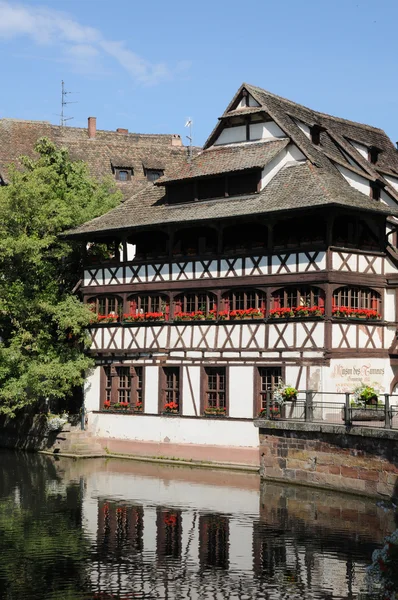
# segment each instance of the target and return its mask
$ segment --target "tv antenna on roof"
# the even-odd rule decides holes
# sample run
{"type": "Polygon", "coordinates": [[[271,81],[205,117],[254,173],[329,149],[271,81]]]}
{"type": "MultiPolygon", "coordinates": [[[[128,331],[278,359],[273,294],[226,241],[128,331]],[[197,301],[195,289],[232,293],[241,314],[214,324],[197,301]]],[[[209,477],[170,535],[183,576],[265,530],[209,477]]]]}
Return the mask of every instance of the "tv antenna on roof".
{"type": "Polygon", "coordinates": [[[192,158],[192,140],[193,142],[192,130],[193,120],[189,117],[188,117],[185,124],[185,127],[189,127],[189,135],[186,136],[189,141],[188,156],[188,161],[190,162],[192,158]]]}
{"type": "Polygon", "coordinates": [[[65,90],[65,85],[63,79],[61,83],[62,85],[62,94],[61,107],[60,122],[60,126],[63,127],[67,124],[65,123],[75,117],[66,117],[64,114],[64,107],[69,104],[73,103],[77,103],[77,101],[73,101],[71,102],[66,100],[67,95],[73,93],[65,90]]]}

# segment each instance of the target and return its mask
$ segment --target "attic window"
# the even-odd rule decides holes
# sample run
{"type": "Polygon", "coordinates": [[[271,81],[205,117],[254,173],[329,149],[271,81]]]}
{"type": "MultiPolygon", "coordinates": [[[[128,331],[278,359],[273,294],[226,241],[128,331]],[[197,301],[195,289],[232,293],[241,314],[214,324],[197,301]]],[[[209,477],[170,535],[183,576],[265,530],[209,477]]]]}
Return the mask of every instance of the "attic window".
{"type": "Polygon", "coordinates": [[[119,168],[115,169],[115,176],[116,180],[121,181],[130,181],[132,176],[132,169],[117,169],[119,168]]]}
{"type": "Polygon", "coordinates": [[[159,169],[146,169],[145,172],[146,176],[148,181],[152,181],[153,182],[163,176],[164,172],[163,170],[159,169]]]}
{"type": "Polygon", "coordinates": [[[377,182],[370,182],[370,195],[371,199],[378,201],[380,200],[381,187],[380,186],[377,182]]]}
{"type": "Polygon", "coordinates": [[[261,177],[261,169],[254,169],[213,177],[207,177],[202,179],[173,183],[166,186],[167,200],[168,203],[180,203],[191,202],[197,200],[202,200],[255,194],[259,192],[261,177]]]}
{"type": "Polygon", "coordinates": [[[310,132],[311,140],[313,144],[318,145],[320,144],[320,134],[323,129],[318,125],[314,125],[310,127],[310,132]]]}
{"type": "Polygon", "coordinates": [[[373,146],[368,149],[368,160],[373,164],[377,164],[378,158],[380,152],[379,149],[373,146]]]}

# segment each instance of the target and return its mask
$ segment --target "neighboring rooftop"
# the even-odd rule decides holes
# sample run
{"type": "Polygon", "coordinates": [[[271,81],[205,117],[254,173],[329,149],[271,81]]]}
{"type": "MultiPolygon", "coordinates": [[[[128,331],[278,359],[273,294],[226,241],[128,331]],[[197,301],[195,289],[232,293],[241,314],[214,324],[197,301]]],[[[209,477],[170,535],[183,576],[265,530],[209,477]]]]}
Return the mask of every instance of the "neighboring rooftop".
{"type": "Polygon", "coordinates": [[[44,121],[27,121],[15,119],[0,119],[0,176],[7,182],[7,165],[14,163],[18,164],[18,158],[22,155],[34,156],[34,145],[40,137],[47,137],[59,146],[67,147],[72,158],[85,161],[88,165],[91,175],[99,179],[105,176],[116,177],[116,169],[126,168],[131,171],[126,181],[116,180],[117,185],[122,191],[125,197],[129,197],[140,189],[147,179],[146,170],[154,167],[146,165],[156,165],[156,170],[167,172],[184,164],[187,159],[187,148],[183,146],[180,136],[176,134],[145,134],[129,133],[125,128],[114,131],[96,130],[96,119],[90,116],[87,128],[63,127],[44,121]]]}

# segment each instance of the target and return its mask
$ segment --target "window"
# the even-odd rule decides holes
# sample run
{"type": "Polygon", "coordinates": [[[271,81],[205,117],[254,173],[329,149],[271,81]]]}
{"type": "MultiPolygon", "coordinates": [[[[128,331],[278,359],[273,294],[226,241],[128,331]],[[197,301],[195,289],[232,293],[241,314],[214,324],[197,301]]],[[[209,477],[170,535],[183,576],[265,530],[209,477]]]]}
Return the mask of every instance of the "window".
{"type": "Polygon", "coordinates": [[[342,307],[357,309],[375,310],[377,313],[381,313],[381,297],[379,293],[369,288],[342,287],[334,291],[332,302],[333,308],[342,307]]]}
{"type": "Polygon", "coordinates": [[[326,222],[320,218],[308,217],[304,219],[300,218],[283,220],[276,224],[273,231],[273,240],[275,248],[305,247],[309,245],[317,245],[326,243],[326,222]]]}
{"type": "MultiPolygon", "coordinates": [[[[103,367],[103,373],[102,394],[103,402],[110,403],[107,408],[112,408],[113,405],[126,402],[131,410],[142,411],[143,407],[144,372],[143,367],[130,365],[126,366],[119,365],[115,366],[109,366],[103,367]]],[[[103,408],[107,407],[103,403],[103,408]]]]}
{"type": "Polygon", "coordinates": [[[217,309],[216,297],[210,293],[193,292],[191,293],[181,294],[176,297],[174,303],[174,314],[177,314],[181,312],[193,312],[200,311],[207,314],[212,311],[217,309]]]}
{"type": "Polygon", "coordinates": [[[117,297],[111,296],[101,296],[97,297],[89,298],[88,303],[96,314],[103,316],[108,315],[113,315],[117,316],[119,311],[122,310],[123,304],[122,300],[117,297]]]}
{"type": "Polygon", "coordinates": [[[227,413],[227,376],[225,367],[205,367],[204,372],[203,397],[204,411],[208,409],[220,409],[227,413]]]}
{"type": "Polygon", "coordinates": [[[235,175],[228,175],[227,180],[227,196],[236,196],[249,194],[253,194],[259,191],[258,187],[261,177],[261,171],[255,171],[245,172],[239,173],[235,175]]]}
{"type": "Polygon", "coordinates": [[[310,307],[317,306],[324,307],[324,292],[320,288],[309,286],[303,286],[298,288],[292,287],[283,288],[277,291],[272,294],[272,309],[285,308],[310,307]]]}
{"type": "Polygon", "coordinates": [[[266,305],[266,298],[265,293],[250,289],[248,290],[243,290],[231,291],[223,296],[223,310],[233,311],[237,310],[258,309],[265,309],[266,305]]]}
{"type": "Polygon", "coordinates": [[[137,233],[128,238],[127,237],[127,242],[136,246],[135,259],[138,260],[157,260],[168,255],[169,249],[169,239],[167,234],[159,230],[146,231],[148,232],[137,233]]]}
{"type": "Polygon", "coordinates": [[[266,400],[267,392],[272,392],[282,380],[282,369],[279,367],[258,367],[255,373],[257,379],[255,388],[256,392],[256,406],[255,410],[257,415],[262,410],[266,408],[266,400]]]}
{"type": "Polygon", "coordinates": [[[229,518],[223,515],[212,514],[210,515],[201,515],[199,519],[199,555],[201,568],[203,569],[216,567],[220,569],[228,569],[229,565],[229,518]]]}
{"type": "Polygon", "coordinates": [[[225,228],[223,232],[223,251],[227,254],[242,254],[242,252],[255,251],[257,252],[267,248],[268,240],[268,228],[264,225],[253,222],[249,222],[247,223],[242,223],[225,228]]]}
{"type": "Polygon", "coordinates": [[[180,401],[181,397],[180,380],[180,367],[162,367],[160,375],[160,383],[161,387],[160,394],[160,399],[161,403],[160,407],[160,412],[180,412],[180,401]],[[166,405],[172,405],[167,410],[166,405]]]}
{"type": "Polygon", "coordinates": [[[167,296],[161,294],[157,295],[144,295],[135,296],[129,299],[130,310],[130,314],[135,315],[150,313],[163,313],[165,319],[167,320],[169,316],[169,300],[167,296]]]}
{"type": "Polygon", "coordinates": [[[350,247],[368,250],[380,250],[380,237],[377,232],[377,222],[370,224],[364,220],[345,215],[337,218],[336,219],[333,226],[333,245],[344,247],[350,247]]]}
{"type": "Polygon", "coordinates": [[[192,227],[190,228],[186,228],[176,231],[174,236],[173,251],[173,256],[185,255],[190,256],[206,254],[212,254],[217,251],[218,241],[217,231],[214,229],[206,227],[192,227]]]}
{"type": "Polygon", "coordinates": [[[318,125],[314,125],[310,127],[310,130],[311,140],[313,144],[318,145],[320,144],[320,135],[321,133],[324,129],[318,125]]]}
{"type": "Polygon", "coordinates": [[[381,190],[381,186],[376,182],[370,182],[370,195],[371,199],[376,200],[376,201],[380,200],[381,190]]]}
{"type": "Polygon", "coordinates": [[[146,169],[146,176],[148,181],[152,181],[153,182],[163,176],[164,172],[163,170],[157,169],[146,169]]]}
{"type": "Polygon", "coordinates": [[[380,151],[379,149],[373,146],[368,149],[368,160],[373,164],[377,164],[378,158],[380,151]]]}
{"type": "Polygon", "coordinates": [[[126,181],[130,181],[132,176],[132,169],[124,169],[116,168],[115,171],[115,176],[116,180],[125,182],[126,181]]]}

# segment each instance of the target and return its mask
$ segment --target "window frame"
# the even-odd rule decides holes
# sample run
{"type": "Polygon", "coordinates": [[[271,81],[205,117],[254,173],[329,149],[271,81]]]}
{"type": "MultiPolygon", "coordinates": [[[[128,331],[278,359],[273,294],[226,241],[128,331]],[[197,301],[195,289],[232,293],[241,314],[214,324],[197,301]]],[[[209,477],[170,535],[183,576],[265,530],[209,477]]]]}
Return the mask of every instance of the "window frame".
{"type": "Polygon", "coordinates": [[[144,314],[150,312],[163,312],[165,316],[165,320],[169,320],[170,308],[170,299],[168,295],[163,293],[147,293],[149,294],[140,293],[129,296],[127,299],[129,314],[135,314],[133,315],[144,314]],[[148,309],[144,310],[142,307],[148,300],[148,309]],[[162,302],[165,302],[165,309],[161,311],[161,306],[162,302]],[[137,306],[131,306],[135,301],[137,306]]]}
{"type": "Polygon", "coordinates": [[[103,316],[113,314],[118,317],[120,312],[123,311],[124,304],[123,299],[119,296],[109,294],[111,295],[101,295],[89,297],[87,300],[87,305],[95,305],[95,314],[103,316]],[[115,309],[110,311],[109,308],[109,300],[115,301],[115,309]],[[105,312],[99,312],[101,302],[105,301],[105,312]]]}
{"type": "MultiPolygon", "coordinates": [[[[263,400],[262,396],[265,396],[268,389],[262,390],[262,383],[263,383],[261,370],[280,371],[278,376],[280,381],[284,381],[285,377],[285,367],[282,365],[265,365],[254,365],[254,391],[253,414],[254,419],[262,410],[266,408],[265,401],[263,406],[263,400]]],[[[275,379],[275,374],[271,374],[271,388],[269,388],[270,391],[274,390],[278,383],[275,379]]]]}
{"type": "Polygon", "coordinates": [[[316,306],[320,306],[324,308],[326,303],[326,296],[325,292],[321,287],[314,285],[304,285],[300,286],[287,286],[275,289],[271,291],[271,310],[281,308],[297,308],[303,306],[307,306],[310,308],[316,306]],[[310,295],[309,305],[300,303],[301,301],[306,299],[302,293],[305,289],[309,290],[305,293],[310,295]],[[296,303],[291,306],[291,296],[296,295],[296,303]],[[277,296],[277,292],[281,292],[280,297],[283,293],[283,301],[278,300],[277,296]],[[318,296],[318,302],[315,302],[315,295],[316,291],[318,296]]]}
{"type": "Polygon", "coordinates": [[[180,312],[195,312],[202,311],[202,302],[199,298],[204,295],[205,308],[203,311],[206,315],[212,310],[217,310],[217,295],[213,292],[196,290],[194,291],[186,291],[175,296],[173,300],[173,317],[180,312]],[[192,304],[193,299],[194,309],[187,307],[192,304]]]}
{"type": "MultiPolygon", "coordinates": [[[[208,403],[208,393],[214,393],[218,394],[223,393],[225,397],[225,417],[229,417],[229,367],[225,365],[219,366],[201,366],[201,383],[200,404],[201,414],[202,416],[207,408],[213,408],[208,403]],[[209,390],[209,371],[219,371],[224,370],[224,375],[225,385],[223,390],[219,390],[218,383],[216,390],[209,390]]],[[[217,396],[216,402],[216,407],[221,409],[219,398],[217,396]]]]}
{"type": "Polygon", "coordinates": [[[183,412],[182,404],[183,400],[183,391],[182,387],[183,381],[183,367],[180,365],[163,365],[159,367],[159,380],[158,403],[158,410],[159,414],[164,414],[164,405],[170,402],[175,402],[174,394],[178,394],[178,412],[174,415],[181,416],[183,412]],[[166,370],[170,369],[176,370],[178,373],[178,387],[173,386],[168,388],[167,384],[167,375],[166,370]],[[167,394],[171,392],[173,395],[173,400],[167,399],[167,394]]]}
{"type": "Polygon", "coordinates": [[[114,167],[115,176],[115,180],[119,181],[125,183],[123,182],[131,181],[133,173],[133,169],[132,168],[122,167],[116,167],[115,169],[114,167]],[[126,179],[121,179],[120,177],[120,173],[122,172],[127,174],[127,175],[126,179]]]}
{"type": "Polygon", "coordinates": [[[101,366],[100,381],[100,410],[105,410],[104,402],[110,399],[110,410],[113,405],[120,402],[119,395],[119,391],[123,389],[127,389],[130,393],[129,410],[133,411],[138,402],[138,395],[140,395],[142,404],[142,409],[138,412],[145,413],[145,369],[144,365],[137,365],[118,363],[101,366]],[[120,377],[117,370],[121,368],[129,369],[129,386],[126,388],[120,387],[120,377]],[[139,369],[140,375],[136,374],[139,369]]]}
{"type": "Polygon", "coordinates": [[[156,169],[146,168],[145,171],[145,175],[148,181],[151,182],[157,181],[159,178],[163,177],[164,173],[164,169],[156,169]],[[157,175],[156,178],[152,176],[157,175]]]}
{"type": "Polygon", "coordinates": [[[241,289],[231,289],[223,293],[221,299],[221,310],[225,311],[246,310],[252,308],[257,309],[266,309],[267,298],[266,297],[266,292],[255,288],[245,288],[241,289]],[[249,295],[254,295],[254,306],[249,306],[248,299],[249,295]],[[240,295],[243,294],[243,298],[238,300],[239,306],[237,306],[237,295],[240,295]],[[241,301],[244,304],[241,306],[241,301]]]}
{"type": "Polygon", "coordinates": [[[383,318],[383,296],[381,291],[370,287],[362,286],[337,286],[332,292],[332,310],[336,307],[345,307],[353,309],[375,310],[383,318]],[[370,304],[370,306],[363,306],[363,296],[367,295],[365,303],[370,304]],[[374,301],[376,304],[376,308],[371,307],[374,301]],[[372,298],[372,294],[374,294],[375,298],[372,298]]]}

